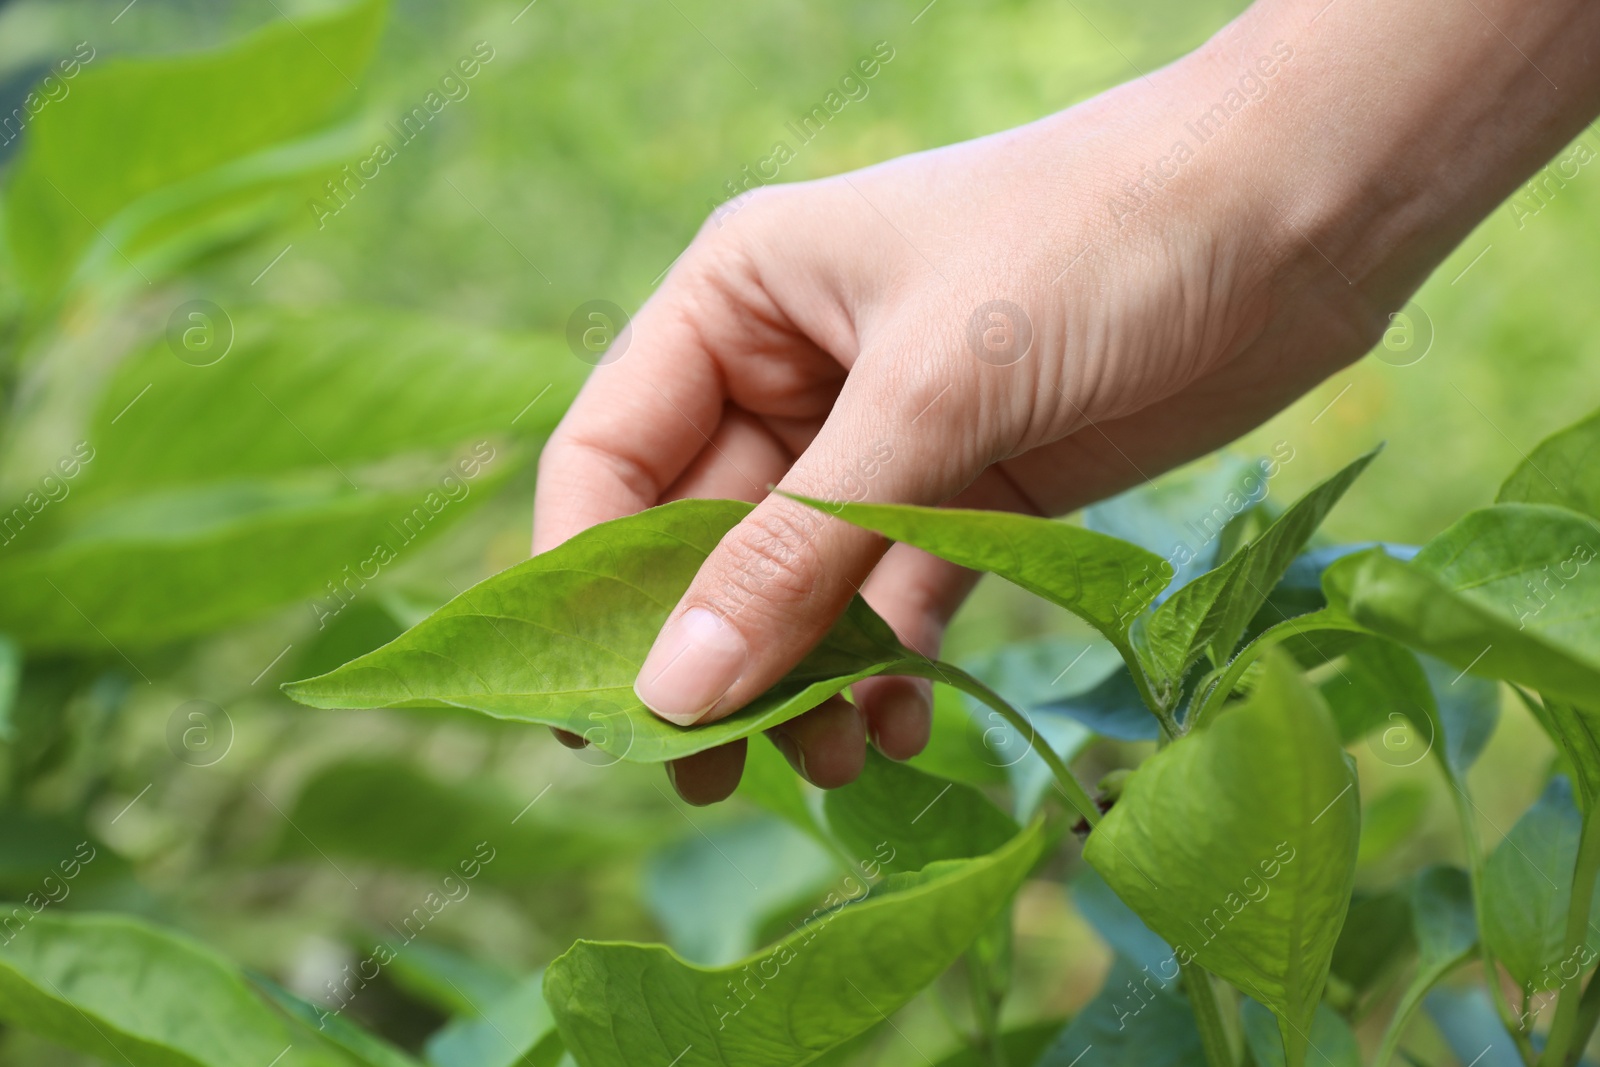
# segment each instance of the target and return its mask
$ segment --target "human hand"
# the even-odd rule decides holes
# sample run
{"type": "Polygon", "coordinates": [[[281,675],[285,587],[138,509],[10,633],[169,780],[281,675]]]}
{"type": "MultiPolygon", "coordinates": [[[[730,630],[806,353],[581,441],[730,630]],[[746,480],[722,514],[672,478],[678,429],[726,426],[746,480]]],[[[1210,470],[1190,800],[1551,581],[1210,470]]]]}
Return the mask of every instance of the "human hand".
{"type": "MultiPolygon", "coordinates": [[[[1263,420],[1374,343],[1393,310],[1448,249],[1477,193],[1417,208],[1418,196],[1356,208],[1364,171],[1352,160],[1349,180],[1320,184],[1292,160],[1295,132],[1318,99],[1305,85],[1342,61],[1326,49],[1295,51],[1264,18],[1169,67],[1032,125],[820,181],[757,189],[707,223],[634,321],[627,353],[597,369],[541,456],[533,550],[544,551],[593,524],[687,495],[759,501],[707,560],[662,631],[635,684],[639,698],[663,718],[685,726],[723,718],[772,685],[820,639],[858,589],[910,647],[930,656],[975,576],[908,546],[895,545],[766,490],[769,485],[817,498],[944,504],[1060,515],[1216,448],[1263,420]],[[1375,244],[1369,234],[1394,217],[1412,226],[1375,244]]],[[[801,774],[823,788],[847,783],[860,772],[868,739],[893,759],[910,758],[928,741],[931,693],[920,679],[875,678],[768,733],[801,774]]],[[[737,785],[745,753],[743,740],[669,765],[677,791],[693,804],[723,799],[737,785]]],[[[1381,162],[1388,142],[1372,137],[1369,155],[1381,162]]]]}

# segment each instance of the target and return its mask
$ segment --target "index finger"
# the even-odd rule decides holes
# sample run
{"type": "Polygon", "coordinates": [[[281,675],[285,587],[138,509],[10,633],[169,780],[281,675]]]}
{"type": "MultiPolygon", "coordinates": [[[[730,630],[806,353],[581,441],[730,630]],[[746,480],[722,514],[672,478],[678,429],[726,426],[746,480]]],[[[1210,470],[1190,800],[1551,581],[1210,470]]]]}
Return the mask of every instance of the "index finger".
{"type": "Polygon", "coordinates": [[[614,342],[627,345],[621,355],[596,367],[540,455],[533,524],[533,553],[546,551],[588,527],[652,507],[707,443],[720,421],[725,396],[721,377],[692,320],[695,308],[677,271],[614,342]]]}

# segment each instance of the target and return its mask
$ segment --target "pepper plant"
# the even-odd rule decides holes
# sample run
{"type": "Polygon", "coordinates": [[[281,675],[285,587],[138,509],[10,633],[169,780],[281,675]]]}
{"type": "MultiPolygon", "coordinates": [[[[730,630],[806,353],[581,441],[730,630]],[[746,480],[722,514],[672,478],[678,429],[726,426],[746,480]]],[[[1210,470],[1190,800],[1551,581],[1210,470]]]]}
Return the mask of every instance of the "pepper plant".
{"type": "MultiPolygon", "coordinates": [[[[703,559],[749,505],[684,500],[594,528],[552,551],[428,603],[382,593],[379,571],[445,567],[413,551],[515,480],[584,370],[555,336],[506,334],[394,309],[281,310],[241,297],[218,319],[199,280],[229,263],[246,295],[274,252],[282,214],[368,143],[352,95],[381,33],[384,5],[366,1],[180,58],[92,61],[73,77],[71,105],[43,108],[4,180],[8,263],[0,465],[15,496],[0,552],[0,847],[0,1018],[22,1061],[176,1067],[848,1064],[914,1000],[942,1006],[966,1041],[940,1067],[1415,1063],[1425,1015],[1461,1064],[1576,1065],[1599,1020],[1599,604],[1600,413],[1547,439],[1508,476],[1494,505],[1469,513],[1421,547],[1327,544],[1315,531],[1376,454],[1361,455],[1282,511],[1250,498],[1197,556],[1168,553],[1175,525],[1238,495],[1227,478],[1196,481],[1177,503],[1150,486],[1089,511],[1083,525],[1008,514],[815,500],[828,514],[1005,580],[1082,620],[1094,640],[1039,639],[961,664],[916,655],[860,600],[787,678],[733,717],[683,730],[641,708],[631,685],[656,632],[703,559]],[[635,830],[596,818],[571,828],[480,783],[445,782],[402,760],[348,759],[303,773],[282,810],[254,776],[189,803],[217,809],[190,854],[170,846],[143,867],[178,869],[196,887],[155,901],[100,831],[137,822],[147,782],[109,741],[136,685],[184,690],[219,656],[213,635],[274,628],[291,609],[290,644],[246,689],[284,662],[290,697],[318,709],[382,709],[372,721],[465,723],[508,745],[539,723],[583,735],[591,763],[658,763],[732,741],[749,745],[741,798],[768,814],[668,842],[648,811],[635,830]],[[319,995],[178,928],[230,888],[274,901],[288,867],[309,856],[356,886],[332,857],[449,873],[319,995]],[[430,925],[479,885],[509,893],[560,880],[596,855],[648,856],[640,876],[667,944],[583,940],[519,974],[440,947],[430,925]],[[939,693],[930,751],[904,765],[871,754],[858,782],[820,796],[758,734],[881,672],[930,678],[939,693]],[[1112,956],[1102,988],[1073,1018],[1008,1025],[1018,986],[1013,918],[1024,883],[1068,874],[1072,902],[1112,956]],[[1356,885],[1364,854],[1404,841],[1403,792],[1363,798],[1352,748],[1439,777],[1454,805],[1462,866],[1430,865],[1389,886],[1356,885]],[[1468,778],[1506,702],[1532,717],[1559,753],[1555,767],[1530,769],[1540,799],[1504,834],[1477,810],[1468,778]],[[255,853],[224,840],[242,805],[276,808],[284,835],[255,853]],[[404,988],[403,1013],[361,1012],[387,981],[404,988]],[[1071,669],[1091,678],[1065,696],[1051,683],[1071,669]],[[1099,750],[1124,764],[1090,776],[1099,750]]],[[[204,766],[215,723],[175,713],[166,743],[178,761],[204,766]]],[[[265,783],[294,730],[341,716],[311,711],[246,757],[265,783]]]]}

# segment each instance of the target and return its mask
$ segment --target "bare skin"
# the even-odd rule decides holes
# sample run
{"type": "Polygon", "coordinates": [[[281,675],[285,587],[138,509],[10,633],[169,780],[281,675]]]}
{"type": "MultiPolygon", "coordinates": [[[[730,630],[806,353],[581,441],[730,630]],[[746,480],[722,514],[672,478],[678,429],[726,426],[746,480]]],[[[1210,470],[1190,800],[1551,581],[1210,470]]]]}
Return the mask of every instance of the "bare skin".
{"type": "MultiPolygon", "coordinates": [[[[858,589],[910,646],[931,656],[976,576],[768,493],[768,485],[814,497],[977,507],[1060,516],[1230,442],[1369,350],[1397,308],[1480,219],[1600,112],[1600,6],[1586,0],[1262,0],[1198,51],[1167,67],[1028,126],[813,182],[763,188],[702,230],[634,322],[626,355],[597,369],[542,454],[535,509],[534,552],[545,551],[589,526],[683,496],[742,498],[758,505],[709,557],[663,630],[635,685],[641,700],[664,719],[687,726],[722,718],[771,686],[819,640],[858,589]]],[[[930,733],[930,692],[921,680],[878,677],[769,733],[801,774],[823,788],[854,780],[869,742],[895,760],[920,752],[930,733]]],[[[736,788],[746,753],[743,741],[674,762],[668,774],[686,801],[711,804],[736,788]]]]}

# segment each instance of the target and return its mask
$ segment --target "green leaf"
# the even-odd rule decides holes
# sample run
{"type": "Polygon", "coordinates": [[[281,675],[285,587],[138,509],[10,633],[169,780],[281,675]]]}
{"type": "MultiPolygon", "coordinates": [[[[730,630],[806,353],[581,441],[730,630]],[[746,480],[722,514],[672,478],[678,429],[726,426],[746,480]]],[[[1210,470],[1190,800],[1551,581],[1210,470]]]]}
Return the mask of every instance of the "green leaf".
{"type": "Polygon", "coordinates": [[[992,733],[980,720],[973,717],[967,697],[952,686],[936,684],[934,688],[930,739],[923,752],[908,761],[910,765],[936,776],[977,786],[999,785],[1007,781],[1006,758],[985,743],[992,733]]]}
{"type": "Polygon", "coordinates": [[[1357,867],[1366,869],[1385,860],[1401,846],[1413,840],[1427,813],[1431,796],[1429,790],[1419,782],[1407,780],[1399,783],[1375,797],[1363,809],[1357,867]]]}
{"type": "Polygon", "coordinates": [[[1324,581],[1329,600],[1361,625],[1476,675],[1511,680],[1580,706],[1594,706],[1600,687],[1600,621],[1589,608],[1600,598],[1600,567],[1589,566],[1600,551],[1600,536],[1591,520],[1563,509],[1539,505],[1506,504],[1471,512],[1431,541],[1409,565],[1375,552],[1345,557],[1326,571],[1324,581]]]}
{"type": "Polygon", "coordinates": [[[226,198],[230,210],[251,186],[271,188],[282,171],[299,174],[329,160],[328,148],[302,150],[298,167],[292,155],[263,159],[264,150],[305,138],[325,125],[350,99],[375,48],[386,4],[364,1],[327,17],[278,22],[226,49],[151,59],[112,59],[92,55],[72,82],[72,106],[44,108],[30,124],[5,199],[8,238],[20,275],[37,300],[47,298],[66,284],[85,258],[123,265],[122,254],[140,256],[136,246],[155,232],[167,235],[198,215],[215,221],[202,202],[226,198]],[[250,165],[226,169],[251,157],[250,165]]]}
{"type": "Polygon", "coordinates": [[[15,740],[16,730],[13,715],[13,710],[22,676],[23,659],[19,645],[8,636],[0,634],[0,741],[8,744],[15,740]]]}
{"type": "MultiPolygon", "coordinates": [[[[1319,1005],[1306,1038],[1316,1054],[1310,1059],[1321,1067],[1361,1067],[1362,1062],[1359,1045],[1349,1027],[1337,1014],[1324,1005],[1319,1005]]],[[[1246,1043],[1258,1067],[1285,1067],[1285,1053],[1271,1012],[1253,1000],[1246,999],[1241,1005],[1240,1020],[1246,1043]]]]}
{"type": "Polygon", "coordinates": [[[929,674],[932,664],[901,646],[888,626],[857,597],[823,641],[779,684],[727,719],[692,728],[673,726],[646,710],[632,691],[637,673],[663,622],[717,542],[751,507],[735,501],[683,500],[593,527],[552,550],[494,576],[468,590],[391,643],[328,674],[284,686],[291,698],[316,707],[465,707],[499,718],[556,726],[588,737],[598,750],[639,763],[673,759],[745,737],[788,720],[860,680],[882,672],[929,674]]]}
{"type": "Polygon", "coordinates": [[[1073,902],[1082,917],[1108,945],[1116,956],[1144,970],[1161,975],[1164,967],[1168,973],[1176,959],[1172,948],[1148,927],[1116,894],[1092,866],[1086,866],[1070,885],[1069,890],[1073,902]]]}
{"type": "Polygon", "coordinates": [[[1503,504],[1469,513],[1433,539],[1408,566],[1374,552],[1351,556],[1330,567],[1324,579],[1327,596],[1360,624],[1473,674],[1513,681],[1578,705],[1593,704],[1600,689],[1600,626],[1586,609],[1600,593],[1600,569],[1587,565],[1600,550],[1600,535],[1588,519],[1564,509],[1528,504],[1503,504]]]}
{"type": "Polygon", "coordinates": [[[1145,706],[1129,671],[1124,667],[1112,671],[1100,682],[1086,691],[1049,702],[1035,709],[1035,713],[1057,713],[1075,720],[1096,735],[1122,741],[1154,741],[1160,736],[1160,725],[1145,706]]]}
{"type": "Polygon", "coordinates": [[[1267,495],[1266,470],[1277,470],[1270,460],[1251,461],[1223,452],[1083,509],[1085,527],[1134,544],[1167,559],[1176,571],[1161,599],[1218,564],[1226,528],[1267,495]]]}
{"type": "Polygon", "coordinates": [[[1444,987],[1434,990],[1426,999],[1427,1012],[1459,1062],[1477,1067],[1524,1067],[1517,1045],[1502,1023],[1486,990],[1480,987],[1461,990],[1444,987]]]}
{"type": "Polygon", "coordinates": [[[1396,888],[1380,892],[1364,892],[1359,890],[1354,894],[1332,958],[1331,975],[1358,996],[1374,989],[1415,946],[1411,908],[1411,894],[1396,888]]]}
{"type": "Polygon", "coordinates": [[[778,816],[823,844],[829,843],[827,836],[807,799],[804,782],[773,744],[753,739],[748,746],[744,768],[736,791],[738,795],[770,813],[778,816]]]}
{"type": "Polygon", "coordinates": [[[857,863],[871,862],[888,873],[915,872],[936,861],[971,858],[995,851],[1018,832],[1017,824],[979,791],[971,787],[938,778],[888,759],[869,747],[865,769],[854,783],[826,792],[823,806],[833,835],[857,863]]]}
{"type": "Polygon", "coordinates": [[[1036,1061],[1035,1067],[1191,1067],[1205,1062],[1200,1039],[1188,1001],[1179,988],[1175,975],[1161,976],[1117,956],[1100,992],[1072,1021],[1036,1061]]]}
{"type": "Polygon", "coordinates": [[[1213,664],[1225,663],[1275,586],[1334,505],[1377,454],[1376,449],[1360,457],[1298,499],[1259,536],[1219,566],[1187,584],[1139,624],[1134,633],[1134,645],[1159,697],[1171,700],[1189,668],[1209,651],[1213,664]]]}
{"type": "Polygon", "coordinates": [[[1485,746],[1498,719],[1499,702],[1497,688],[1492,682],[1460,675],[1435,661],[1422,662],[1420,658],[1391,640],[1368,637],[1350,648],[1337,671],[1319,687],[1340,725],[1341,739],[1347,742],[1382,727],[1379,758],[1391,766],[1412,766],[1432,754],[1452,788],[1464,788],[1465,774],[1485,746]]]}
{"type": "Polygon", "coordinates": [[[1550,699],[1530,699],[1519,689],[1519,694],[1555,744],[1578,789],[1581,811],[1593,811],[1600,800],[1600,738],[1597,734],[1600,724],[1595,722],[1595,717],[1561,701],[1550,699]]]}
{"type": "Polygon", "coordinates": [[[425,1050],[427,1062],[435,1067],[555,1067],[565,1050],[556,1032],[554,1019],[542,992],[545,972],[541,970],[519,981],[514,988],[492,1002],[482,1006],[480,1015],[455,1019],[429,1038],[425,1050]]]}
{"type": "Polygon", "coordinates": [[[69,495],[41,512],[0,559],[0,623],[31,648],[105,651],[138,648],[207,632],[297,599],[321,627],[337,619],[349,604],[378,595],[369,585],[484,500],[520,465],[519,452],[505,440],[520,409],[547,390],[514,429],[543,426],[576,387],[575,360],[547,339],[506,337],[412,317],[342,312],[273,323],[261,316],[241,316],[238,349],[214,366],[192,368],[159,343],[133,359],[106,392],[83,445],[69,495]]]}
{"type": "Polygon", "coordinates": [[[646,841],[648,830],[625,830],[609,820],[552,807],[560,802],[540,797],[540,790],[529,787],[526,796],[515,796],[486,782],[443,782],[398,759],[353,759],[322,768],[302,789],[286,822],[278,853],[317,861],[328,855],[457,878],[464,886],[479,877],[487,884],[515,886],[559,872],[578,869],[621,851],[636,849],[646,841]]]}
{"type": "Polygon", "coordinates": [[[1600,520],[1600,411],[1596,411],[1584,419],[1548,437],[1534,449],[1503,483],[1496,498],[1498,503],[1525,503],[1558,505],[1600,520]]]}
{"type": "MultiPolygon", "coordinates": [[[[1046,1020],[1003,1031],[998,1037],[1005,1063],[1018,1066],[1037,1064],[1041,1055],[1065,1024],[1060,1020],[1046,1020]]],[[[995,1061],[982,1049],[968,1046],[936,1061],[935,1067],[989,1067],[995,1061]]]]}
{"type": "Polygon", "coordinates": [[[776,818],[766,817],[704,827],[648,856],[643,877],[644,898],[672,947],[690,962],[717,967],[746,956],[758,946],[761,929],[770,919],[815,897],[839,871],[835,857],[805,833],[776,818]]]}
{"type": "Polygon", "coordinates": [[[147,1067],[232,1067],[239,1064],[268,1063],[281,1056],[280,1065],[327,1063],[294,1046],[287,1029],[247,986],[234,967],[207,948],[184,937],[124,917],[92,914],[62,915],[18,909],[32,917],[11,937],[18,912],[6,909],[8,938],[0,947],[0,1016],[6,1023],[108,1061],[147,1067]]]}
{"type": "Polygon", "coordinates": [[[565,1044],[585,1067],[624,1067],[656,1061],[690,1067],[736,1063],[749,1067],[798,1065],[876,1024],[900,1008],[955,961],[988,927],[1038,858],[1042,845],[1041,825],[1036,823],[995,853],[979,859],[942,862],[914,875],[898,875],[854,901],[836,891],[795,933],[738,966],[707,970],[684,963],[664,947],[580,941],[548,968],[545,991],[565,1044]]]}
{"type": "Polygon", "coordinates": [[[1054,637],[1006,645],[962,665],[968,672],[1005,697],[1012,706],[1027,710],[1031,728],[1021,732],[1002,716],[970,695],[964,697],[971,716],[982,728],[980,751],[985,762],[1002,767],[1012,789],[1014,816],[1025,822],[1039,810],[1055,779],[1043,759],[1026,758],[1038,747],[1047,746],[1067,765],[1092,739],[1091,731],[1058,698],[1072,699],[1109,674],[1119,674],[1133,691],[1133,706],[1128,710],[1148,725],[1154,737],[1160,726],[1145,707],[1117,651],[1107,642],[1054,637]]]}
{"type": "Polygon", "coordinates": [[[1431,990],[1449,973],[1474,957],[1478,939],[1478,929],[1473,905],[1471,881],[1466,871],[1454,867],[1434,866],[1419,873],[1413,887],[1411,910],[1414,918],[1419,957],[1417,971],[1402,995],[1373,1062],[1378,1067],[1384,1067],[1398,1047],[1406,1026],[1431,990]]]}
{"type": "Polygon", "coordinates": [[[1359,830],[1359,809],[1353,778],[1328,712],[1317,694],[1282,659],[1267,657],[1264,676],[1251,696],[1149,758],[1127,781],[1122,797],[1088,838],[1084,855],[1130,907],[1180,954],[1228,980],[1278,1013],[1292,1064],[1299,1064],[1351,893],[1359,830]]]}
{"type": "Polygon", "coordinates": [[[448,1014],[478,1017],[481,1009],[511,992],[518,980],[515,974],[503,967],[437,943],[418,939],[410,942],[388,964],[388,973],[395,985],[419,1001],[448,1014]]]}
{"type": "Polygon", "coordinates": [[[252,976],[256,988],[270,1001],[292,1019],[302,1025],[316,1041],[326,1043],[341,1051],[363,1067],[421,1067],[414,1058],[339,1014],[325,1011],[293,994],[276,983],[262,976],[252,976]]]}
{"type": "MultiPolygon", "coordinates": [[[[1481,929],[1486,944],[1517,984],[1540,991],[1560,987],[1568,976],[1559,973],[1566,959],[1580,947],[1564,944],[1564,930],[1583,819],[1574,803],[1571,783],[1563,777],[1556,777],[1485,862],[1482,876],[1481,929]]],[[[1591,925],[1586,945],[1592,950],[1600,949],[1600,934],[1591,925]]]]}
{"type": "Polygon", "coordinates": [[[1118,647],[1125,647],[1129,625],[1163,590],[1172,576],[1171,567],[1159,556],[1115,538],[1057,521],[1011,513],[899,505],[825,502],[796,496],[801,501],[851,523],[916,547],[961,566],[993,573],[1079,616],[1118,647]]]}

